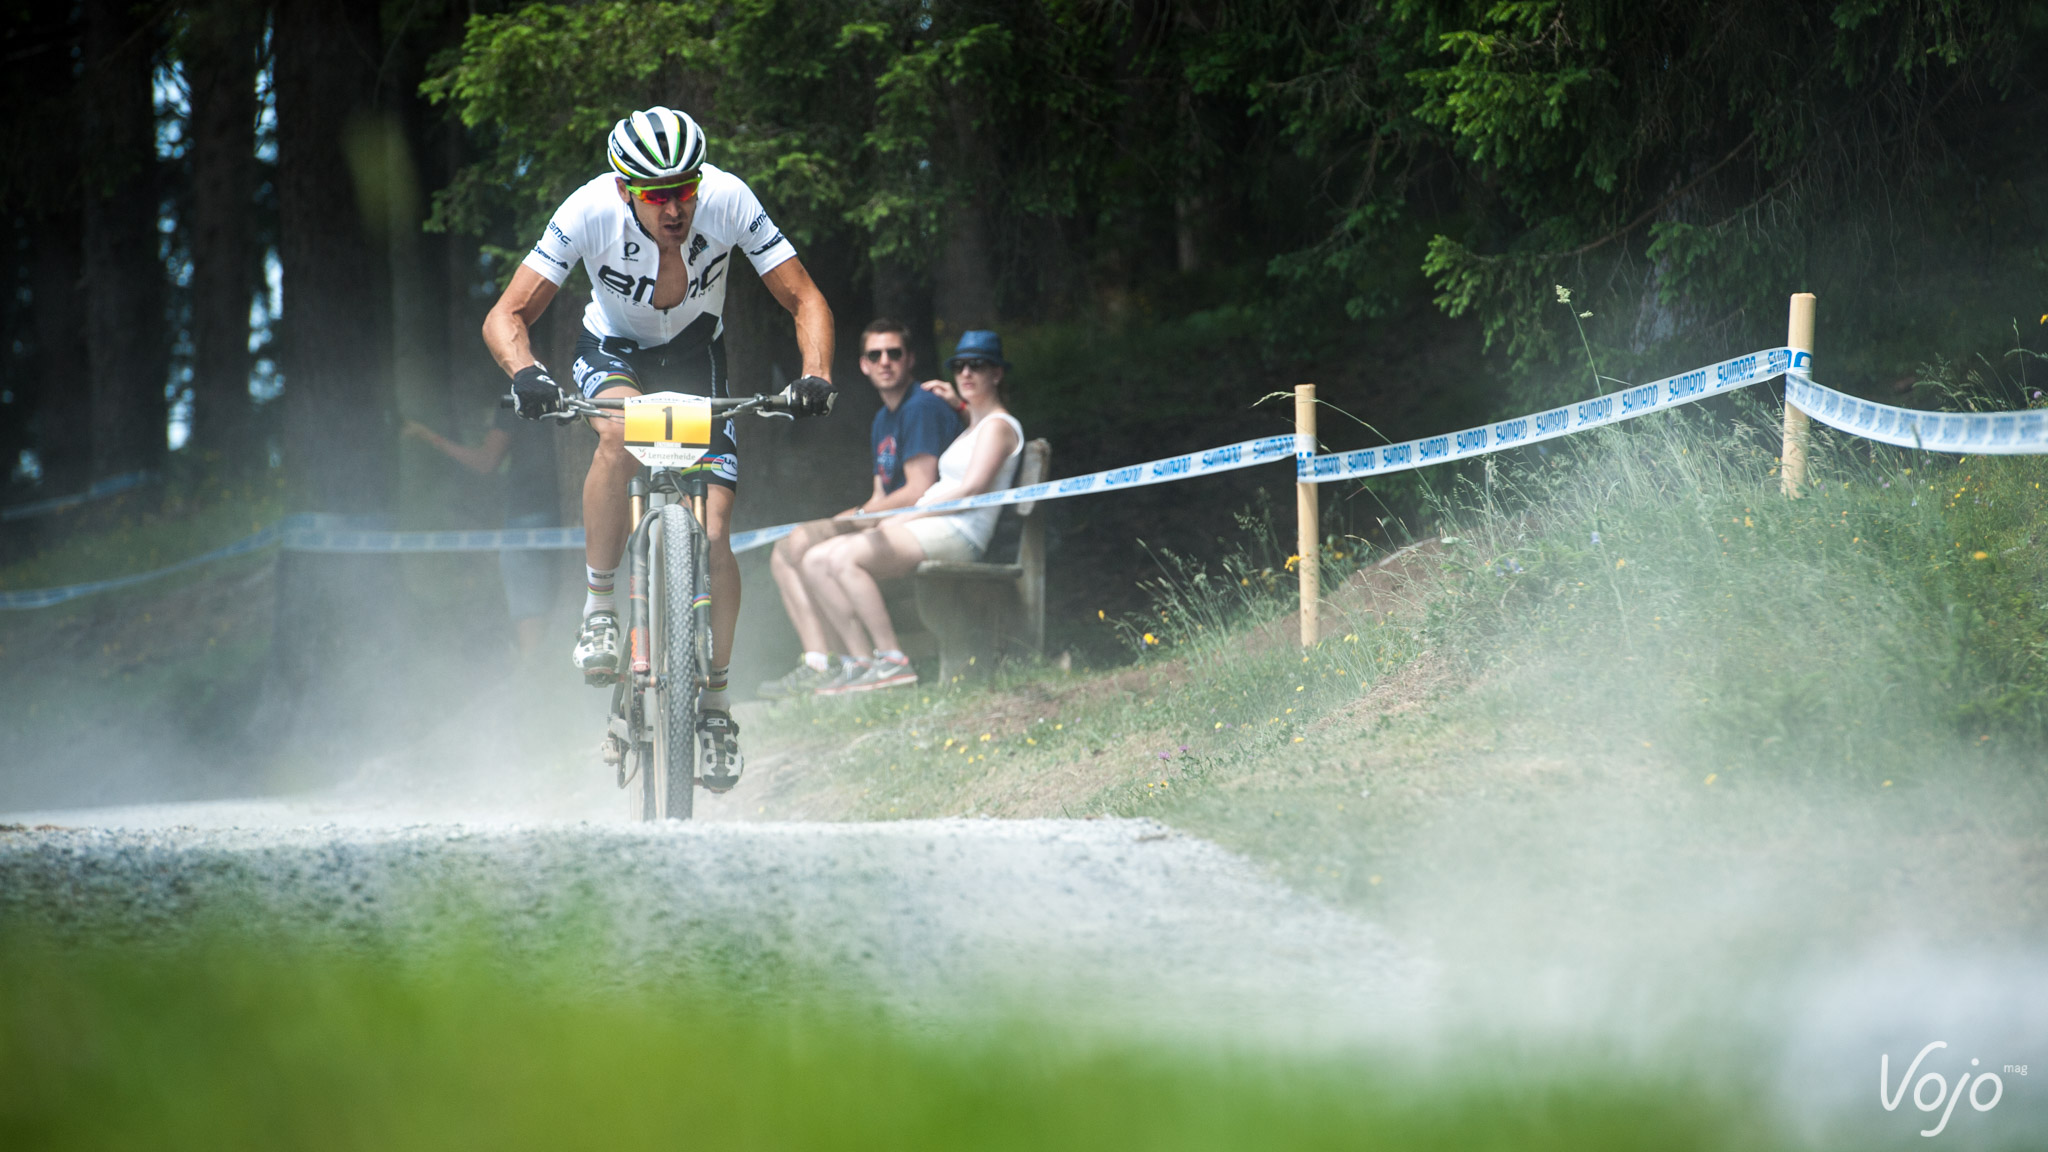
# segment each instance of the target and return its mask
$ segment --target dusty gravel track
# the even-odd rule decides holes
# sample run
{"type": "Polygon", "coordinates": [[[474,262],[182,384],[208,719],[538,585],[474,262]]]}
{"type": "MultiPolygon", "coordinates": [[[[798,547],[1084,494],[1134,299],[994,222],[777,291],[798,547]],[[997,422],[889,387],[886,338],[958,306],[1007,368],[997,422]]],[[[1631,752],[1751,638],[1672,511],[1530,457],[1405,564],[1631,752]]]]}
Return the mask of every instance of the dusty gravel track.
{"type": "Polygon", "coordinates": [[[645,826],[622,823],[392,824],[373,820],[290,827],[299,804],[176,805],[25,816],[71,826],[0,831],[0,912],[23,911],[64,922],[85,906],[137,927],[183,924],[194,909],[227,907],[265,927],[300,928],[368,941],[453,942],[471,925],[510,937],[557,938],[565,925],[596,945],[591,959],[622,972],[660,970],[705,959],[742,967],[775,962],[925,1019],[1051,1010],[1104,1025],[1287,1043],[1356,1041],[1395,1025],[1423,1004],[1426,968],[1374,926],[1287,889],[1238,856],[1148,821],[922,821],[880,824],[769,823],[645,826]]]}

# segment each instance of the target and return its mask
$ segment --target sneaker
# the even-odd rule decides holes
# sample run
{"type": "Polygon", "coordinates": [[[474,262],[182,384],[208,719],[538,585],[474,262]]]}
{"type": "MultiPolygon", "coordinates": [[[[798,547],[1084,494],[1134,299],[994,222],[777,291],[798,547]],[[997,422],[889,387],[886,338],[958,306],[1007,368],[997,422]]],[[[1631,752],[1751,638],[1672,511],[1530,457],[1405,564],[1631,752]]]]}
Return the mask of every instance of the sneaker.
{"type": "Polygon", "coordinates": [[[898,661],[878,656],[863,674],[849,682],[841,689],[846,693],[915,685],[919,679],[908,660],[898,661]]]}
{"type": "Polygon", "coordinates": [[[738,744],[739,726],[726,710],[704,709],[699,714],[698,728],[702,783],[707,790],[715,794],[727,792],[738,783],[745,759],[738,744]]]}
{"type": "Polygon", "coordinates": [[[868,662],[841,658],[838,669],[831,674],[831,678],[813,690],[815,696],[836,696],[850,690],[851,685],[865,676],[871,670],[868,662]]]}
{"type": "Polygon", "coordinates": [[[572,656],[572,662],[583,675],[587,686],[604,686],[615,682],[619,672],[619,626],[615,613],[600,611],[586,617],[572,656]]]}
{"type": "Polygon", "coordinates": [[[806,663],[800,662],[792,671],[779,678],[762,682],[757,690],[759,696],[766,699],[784,699],[811,694],[836,678],[833,672],[814,669],[806,663]]]}

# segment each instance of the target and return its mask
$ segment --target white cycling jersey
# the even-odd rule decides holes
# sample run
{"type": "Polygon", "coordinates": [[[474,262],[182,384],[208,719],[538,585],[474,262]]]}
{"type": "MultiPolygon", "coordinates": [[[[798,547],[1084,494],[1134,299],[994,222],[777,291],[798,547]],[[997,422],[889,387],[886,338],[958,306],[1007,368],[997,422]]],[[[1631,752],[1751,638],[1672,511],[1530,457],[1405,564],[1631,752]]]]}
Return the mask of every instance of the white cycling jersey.
{"type": "Polygon", "coordinates": [[[616,177],[608,172],[579,188],[563,202],[523,264],[559,286],[580,259],[594,287],[583,325],[599,337],[630,339],[644,348],[665,344],[707,317],[712,320],[710,339],[721,333],[728,258],[735,249],[743,250],[761,275],[797,255],[793,246],[770,219],[751,189],[738,177],[705,163],[691,235],[683,250],[691,277],[684,299],[674,307],[662,310],[651,304],[659,256],[657,246],[616,191],[616,177]]]}

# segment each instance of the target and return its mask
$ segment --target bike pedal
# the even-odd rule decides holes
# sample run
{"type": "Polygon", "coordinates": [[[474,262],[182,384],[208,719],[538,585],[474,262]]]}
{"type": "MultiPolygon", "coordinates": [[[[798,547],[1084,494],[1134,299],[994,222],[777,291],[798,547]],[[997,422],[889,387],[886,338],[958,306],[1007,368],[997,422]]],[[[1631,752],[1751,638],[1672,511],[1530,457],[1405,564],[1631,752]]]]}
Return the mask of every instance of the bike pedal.
{"type": "Polygon", "coordinates": [[[608,687],[617,683],[619,679],[616,670],[603,668],[586,668],[583,673],[584,683],[590,687],[608,687]]]}
{"type": "Polygon", "coordinates": [[[737,785],[740,779],[739,775],[707,774],[697,778],[696,783],[715,795],[728,792],[737,785]]]}

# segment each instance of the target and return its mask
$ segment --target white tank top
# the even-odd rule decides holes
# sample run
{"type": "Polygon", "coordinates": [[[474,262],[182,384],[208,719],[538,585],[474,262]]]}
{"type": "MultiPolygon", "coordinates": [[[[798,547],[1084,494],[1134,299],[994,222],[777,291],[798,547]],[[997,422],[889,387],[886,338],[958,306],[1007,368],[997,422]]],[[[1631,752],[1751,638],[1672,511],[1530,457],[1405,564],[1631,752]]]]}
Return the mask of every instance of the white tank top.
{"type": "MultiPolygon", "coordinates": [[[[1011,487],[1019,465],[1024,439],[1021,423],[1007,413],[998,413],[979,422],[969,431],[957,437],[939,457],[938,465],[939,479],[957,485],[965,481],[980,434],[998,420],[1005,422],[1015,431],[1017,441],[992,481],[989,491],[999,491],[1011,487]]],[[[943,521],[969,539],[978,552],[986,549],[992,536],[1001,508],[965,509],[929,518],[938,521],[943,521]]],[[[962,496],[936,497],[929,488],[918,504],[934,503],[962,496]]]]}

